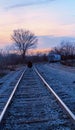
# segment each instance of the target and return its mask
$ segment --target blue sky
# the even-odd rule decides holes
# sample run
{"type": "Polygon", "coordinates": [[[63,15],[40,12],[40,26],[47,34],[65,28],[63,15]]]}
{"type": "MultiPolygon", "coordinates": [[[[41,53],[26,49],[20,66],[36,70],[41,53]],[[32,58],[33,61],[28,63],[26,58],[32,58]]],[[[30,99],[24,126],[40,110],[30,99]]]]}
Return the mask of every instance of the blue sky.
{"type": "Polygon", "coordinates": [[[22,28],[27,29],[28,29],[33,32],[38,36],[39,36],[39,41],[38,48],[40,49],[47,48],[55,46],[61,42],[61,40],[67,39],[68,40],[74,40],[75,34],[75,1],[73,0],[9,0],[0,0],[0,37],[0,46],[4,46],[10,43],[12,43],[11,38],[11,34],[12,34],[14,29],[22,28]]]}

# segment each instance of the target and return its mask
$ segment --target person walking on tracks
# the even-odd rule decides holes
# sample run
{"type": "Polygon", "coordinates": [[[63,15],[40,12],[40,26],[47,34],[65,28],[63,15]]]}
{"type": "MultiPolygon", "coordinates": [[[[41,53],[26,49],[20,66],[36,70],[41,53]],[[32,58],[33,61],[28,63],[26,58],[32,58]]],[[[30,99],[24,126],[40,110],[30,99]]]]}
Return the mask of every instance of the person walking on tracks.
{"type": "Polygon", "coordinates": [[[32,68],[32,62],[30,60],[27,64],[28,68],[32,68]]]}

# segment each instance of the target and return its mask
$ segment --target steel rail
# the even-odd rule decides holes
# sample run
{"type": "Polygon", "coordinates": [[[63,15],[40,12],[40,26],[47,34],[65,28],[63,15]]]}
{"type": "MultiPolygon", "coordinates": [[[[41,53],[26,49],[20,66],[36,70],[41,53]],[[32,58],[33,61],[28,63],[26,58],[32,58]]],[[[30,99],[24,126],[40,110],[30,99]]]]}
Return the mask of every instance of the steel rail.
{"type": "Polygon", "coordinates": [[[68,116],[69,116],[71,120],[75,125],[75,116],[68,107],[60,98],[50,86],[41,75],[35,67],[34,68],[34,69],[40,78],[50,91],[54,96],[58,102],[65,111],[68,116]]]}
{"type": "Polygon", "coordinates": [[[15,93],[20,82],[21,81],[24,74],[26,70],[26,68],[22,73],[14,88],[6,104],[3,109],[3,110],[0,115],[0,123],[1,123],[6,112],[9,105],[10,104],[13,97],[15,93]]]}

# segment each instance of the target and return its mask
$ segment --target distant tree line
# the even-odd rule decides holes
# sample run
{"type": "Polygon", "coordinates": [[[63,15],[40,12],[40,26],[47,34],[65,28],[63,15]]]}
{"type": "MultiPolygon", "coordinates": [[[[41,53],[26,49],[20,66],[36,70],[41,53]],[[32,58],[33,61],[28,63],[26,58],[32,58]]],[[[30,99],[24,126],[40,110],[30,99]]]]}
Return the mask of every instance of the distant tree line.
{"type": "MultiPolygon", "coordinates": [[[[14,54],[8,53],[10,54],[5,54],[1,52],[0,55],[0,71],[5,70],[3,69],[8,69],[13,70],[14,66],[21,64],[20,65],[22,64],[23,66],[23,60],[21,56],[22,55],[16,54],[12,53],[14,54]]],[[[24,64],[27,64],[28,61],[32,61],[34,63],[43,62],[47,62],[48,60],[48,56],[45,54],[40,54],[42,53],[34,55],[30,56],[32,55],[27,55],[25,56],[25,60],[24,64]]]]}
{"type": "Polygon", "coordinates": [[[60,46],[54,48],[54,50],[56,53],[61,55],[62,59],[62,60],[75,59],[75,43],[70,42],[66,42],[64,41],[60,43],[60,46]]]}
{"type": "Polygon", "coordinates": [[[61,63],[65,65],[71,66],[75,66],[75,43],[73,42],[68,42],[65,41],[61,42],[59,47],[55,47],[53,50],[54,52],[61,55],[61,63]]]}

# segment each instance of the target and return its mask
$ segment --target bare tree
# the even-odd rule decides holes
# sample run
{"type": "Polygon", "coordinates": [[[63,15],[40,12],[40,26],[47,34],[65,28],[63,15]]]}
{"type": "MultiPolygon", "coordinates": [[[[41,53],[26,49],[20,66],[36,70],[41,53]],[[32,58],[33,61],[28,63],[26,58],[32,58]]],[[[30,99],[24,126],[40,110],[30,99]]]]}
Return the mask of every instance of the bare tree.
{"type": "Polygon", "coordinates": [[[17,46],[22,56],[23,59],[23,61],[26,55],[27,50],[32,49],[30,48],[35,48],[37,44],[38,39],[37,38],[33,33],[28,30],[18,29],[13,31],[12,40],[15,42],[16,48],[17,46]]]}
{"type": "Polygon", "coordinates": [[[74,55],[75,51],[75,44],[74,46],[75,42],[74,44],[70,42],[62,42],[61,45],[61,50],[62,54],[66,56],[73,55],[74,55]]]}
{"type": "Polygon", "coordinates": [[[68,42],[64,42],[64,41],[60,43],[60,47],[55,47],[54,50],[56,53],[66,56],[66,57],[70,55],[72,56],[75,55],[75,43],[68,42]]]}

